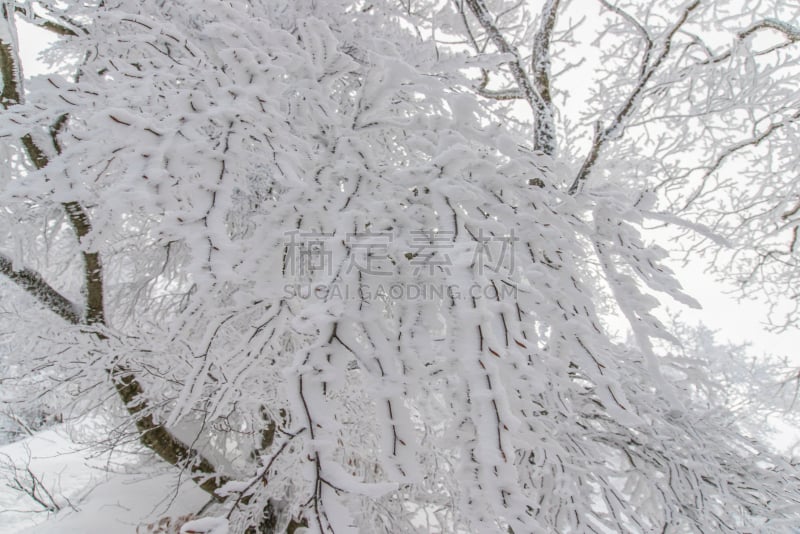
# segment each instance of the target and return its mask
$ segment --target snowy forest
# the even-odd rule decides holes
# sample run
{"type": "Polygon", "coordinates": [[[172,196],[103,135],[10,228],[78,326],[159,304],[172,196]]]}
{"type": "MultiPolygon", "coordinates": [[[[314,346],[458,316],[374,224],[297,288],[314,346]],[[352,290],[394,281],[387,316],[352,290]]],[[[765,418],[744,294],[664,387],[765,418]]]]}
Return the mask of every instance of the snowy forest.
{"type": "Polygon", "coordinates": [[[702,272],[743,299],[759,299],[770,306],[747,319],[780,333],[800,328],[800,3],[782,0],[2,0],[0,26],[0,152],[0,532],[181,534],[626,533],[798,532],[800,528],[800,458],[776,446],[773,424],[796,425],[800,363],[718,340],[711,328],[682,321],[677,310],[699,308],[698,297],[683,289],[683,273],[702,272]],[[49,42],[33,67],[21,52],[44,33],[49,42]]]}

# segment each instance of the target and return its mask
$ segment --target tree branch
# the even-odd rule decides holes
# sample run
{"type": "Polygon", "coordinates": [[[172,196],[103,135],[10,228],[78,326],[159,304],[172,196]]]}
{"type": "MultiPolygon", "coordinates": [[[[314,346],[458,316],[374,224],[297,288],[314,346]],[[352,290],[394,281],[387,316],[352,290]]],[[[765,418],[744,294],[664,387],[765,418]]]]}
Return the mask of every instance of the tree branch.
{"type": "Polygon", "coordinates": [[[481,96],[488,99],[499,100],[510,100],[525,99],[524,95],[519,90],[513,89],[499,90],[497,91],[485,89],[485,84],[476,88],[476,92],[481,96]]]}
{"type": "MultiPolygon", "coordinates": [[[[646,46],[642,67],[636,85],[614,117],[608,127],[602,130],[599,120],[596,124],[595,134],[592,146],[579,172],[568,190],[570,194],[575,194],[586,181],[594,166],[607,140],[621,137],[624,131],[627,120],[635,110],[641,98],[648,83],[670,52],[674,36],[691,14],[700,4],[700,0],[695,0],[686,7],[678,20],[668,31],[661,51],[648,66],[647,61],[652,53],[652,43],[646,46]]],[[[620,10],[614,8],[603,2],[616,13],[620,15],[620,10]]]]}
{"type": "MultiPolygon", "coordinates": [[[[13,42],[5,42],[0,39],[0,75],[2,76],[3,88],[0,94],[0,102],[5,110],[11,105],[21,102],[19,89],[20,83],[20,68],[16,50],[13,42]]],[[[13,12],[10,11],[7,4],[3,4],[1,14],[3,19],[0,23],[5,25],[7,30],[2,33],[5,35],[10,35],[12,40],[15,39],[15,28],[13,20],[13,12]]]]}
{"type": "MultiPolygon", "coordinates": [[[[679,211],[687,209],[704,192],[706,185],[706,180],[713,174],[718,171],[723,164],[731,157],[743,150],[753,147],[757,147],[765,140],[771,137],[773,133],[782,129],[788,125],[795,123],[800,119],[800,111],[798,111],[785,119],[772,124],[761,133],[750,138],[742,140],[731,145],[715,157],[713,161],[705,166],[705,171],[702,176],[698,179],[699,183],[695,189],[688,197],[684,204],[679,211]]],[[[670,180],[666,180],[659,184],[655,189],[663,188],[670,180]]]]}
{"type": "Polygon", "coordinates": [[[589,152],[582,165],[576,177],[568,190],[568,194],[573,195],[577,193],[579,189],[583,187],[583,184],[588,177],[590,171],[593,167],[599,155],[604,140],[603,136],[604,132],[601,122],[597,121],[594,126],[594,137],[589,152]]]}
{"type": "Polygon", "coordinates": [[[73,325],[81,324],[83,317],[75,304],[60,293],[46,282],[39,273],[26,268],[15,270],[11,259],[0,253],[0,273],[4,275],[27,293],[35,298],[48,309],[73,325]]]}
{"type": "MultiPolygon", "coordinates": [[[[203,489],[216,498],[215,491],[229,480],[225,477],[215,476],[216,470],[212,464],[196,450],[188,447],[175,437],[162,424],[157,424],[153,416],[149,411],[149,404],[145,399],[143,387],[136,377],[134,372],[126,366],[117,362],[109,370],[115,389],[129,414],[134,418],[140,441],[171,465],[188,467],[194,480],[203,489]]],[[[81,251],[84,262],[84,285],[86,293],[86,310],[85,317],[80,317],[72,324],[81,324],[105,326],[103,274],[101,259],[98,252],[81,251]]],[[[71,201],[62,204],[77,238],[79,242],[91,232],[92,228],[88,214],[80,203],[71,201]]],[[[35,144],[30,136],[24,136],[23,142],[29,157],[38,170],[43,168],[50,162],[43,151],[35,144]]],[[[51,135],[54,146],[60,152],[57,135],[65,121],[62,116],[51,129],[51,135]]]]}
{"type": "Polygon", "coordinates": [[[605,8],[621,17],[636,29],[637,32],[640,33],[645,43],[645,51],[642,58],[640,69],[639,78],[641,79],[646,73],[647,68],[649,64],[650,56],[653,46],[652,38],[644,26],[631,15],[619,7],[611,4],[606,0],[598,0],[605,8]]]}
{"type": "Polygon", "coordinates": [[[744,39],[753,33],[762,29],[772,29],[781,33],[791,41],[800,41],[800,29],[781,21],[774,19],[765,19],[755,23],[738,33],[739,39],[744,39]]]}
{"type": "MultiPolygon", "coordinates": [[[[499,51],[505,54],[510,54],[515,58],[508,62],[513,77],[523,96],[533,111],[535,124],[533,145],[534,149],[548,154],[553,154],[555,143],[554,129],[552,125],[552,110],[550,101],[545,101],[523,67],[519,51],[508,42],[493,21],[493,18],[483,0],[464,0],[472,13],[499,51]]],[[[552,27],[548,27],[548,21],[543,19],[543,28],[536,34],[548,44],[552,27]]],[[[552,7],[553,24],[558,0],[549,0],[545,9],[552,7]]],[[[549,54],[546,61],[541,63],[541,67],[547,72],[549,68],[549,54]]],[[[545,77],[541,81],[547,81],[548,93],[549,97],[549,78],[545,77]]]]}
{"type": "Polygon", "coordinates": [[[559,6],[560,0],[548,0],[542,10],[540,26],[534,37],[533,44],[532,67],[534,86],[540,98],[536,103],[535,116],[536,134],[535,144],[547,155],[554,155],[556,147],[556,137],[553,105],[550,90],[550,71],[551,63],[550,44],[559,6]]]}
{"type": "MultiPolygon", "coordinates": [[[[142,386],[131,369],[116,361],[108,370],[115,388],[127,411],[133,418],[142,443],[171,465],[188,467],[196,483],[218,500],[215,491],[229,480],[225,477],[218,476],[213,465],[195,449],[187,446],[154,419],[142,386]]],[[[15,270],[10,259],[0,254],[0,272],[36,298],[49,309],[74,325],[80,324],[105,326],[103,274],[101,259],[98,252],[81,251],[84,267],[84,285],[86,293],[86,311],[85,316],[78,312],[72,302],[55,290],[37,273],[27,269],[15,270]]],[[[21,103],[21,81],[13,43],[6,43],[0,40],[0,72],[3,78],[3,107],[21,103]]],[[[76,201],[62,203],[79,244],[92,230],[89,215],[83,206],[76,201]]],[[[21,140],[26,153],[36,169],[43,169],[50,163],[47,155],[34,141],[31,135],[24,135],[21,140]]],[[[56,152],[61,153],[58,135],[67,118],[62,114],[50,128],[50,137],[56,152]]],[[[1,12],[10,32],[14,31],[13,13],[9,12],[6,4],[1,12]]],[[[103,333],[95,333],[99,338],[103,339],[103,333]]]]}
{"type": "Polygon", "coordinates": [[[21,6],[15,6],[15,12],[20,13],[29,22],[39,27],[47,30],[61,36],[78,36],[77,32],[67,26],[58,23],[40,16],[33,12],[21,6]]]}

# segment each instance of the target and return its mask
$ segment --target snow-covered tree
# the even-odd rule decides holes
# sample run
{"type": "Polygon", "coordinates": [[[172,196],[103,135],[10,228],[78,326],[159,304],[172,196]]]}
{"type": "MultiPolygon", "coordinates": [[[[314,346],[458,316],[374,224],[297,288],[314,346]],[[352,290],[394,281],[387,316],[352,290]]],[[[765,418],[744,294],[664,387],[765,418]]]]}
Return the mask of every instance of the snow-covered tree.
{"type": "MultiPolygon", "coordinates": [[[[115,397],[125,409],[118,439],[135,438],[187,474],[219,501],[209,512],[228,519],[231,531],[371,532],[606,532],[787,530],[798,523],[800,480],[794,467],[740,432],[726,407],[699,393],[706,378],[660,353],[656,340],[677,341],[652,314],[662,294],[693,306],[662,261],[667,254],[640,235],[645,218],[658,218],[703,231],[700,222],[658,210],[661,172],[706,149],[690,132],[713,130],[719,98],[715,85],[729,73],[725,104],[734,114],[738,62],[761,61],[747,35],[778,25],[772,18],[742,26],[731,44],[720,32],[733,24],[715,4],[591,4],[600,15],[580,35],[570,17],[586,5],[548,0],[543,6],[474,0],[439,2],[127,0],[70,3],[3,1],[0,59],[3,80],[2,138],[7,155],[0,196],[0,271],[25,305],[5,337],[23,357],[13,363],[34,392],[68,398],[80,409],[94,409],[115,397]],[[57,66],[74,65],[74,73],[24,78],[19,58],[17,20],[46,27],[61,35],[49,57],[57,66]],[[582,54],[591,57],[591,90],[578,109],[556,75],[582,54]],[[729,53],[701,46],[703,31],[728,44],[729,53]],[[627,321],[631,342],[613,335],[617,317],[627,321]]],[[[769,83],[757,90],[789,101],[769,83]]]]}

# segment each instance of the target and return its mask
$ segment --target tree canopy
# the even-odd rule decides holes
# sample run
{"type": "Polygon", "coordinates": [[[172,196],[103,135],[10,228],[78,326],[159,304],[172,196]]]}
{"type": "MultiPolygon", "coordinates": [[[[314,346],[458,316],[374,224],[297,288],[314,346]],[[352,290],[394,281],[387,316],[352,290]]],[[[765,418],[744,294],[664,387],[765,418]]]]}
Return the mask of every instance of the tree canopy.
{"type": "Polygon", "coordinates": [[[0,57],[3,86],[0,134],[7,157],[0,184],[0,274],[16,313],[9,314],[10,381],[27,384],[27,392],[64,399],[78,412],[120,406],[116,440],[138,440],[169,464],[178,465],[216,500],[207,513],[226,519],[231,532],[676,532],[788,531],[799,523],[800,481],[796,468],[742,429],[738,415],[708,389],[707,353],[675,354],[687,335],[655,317],[664,296],[694,306],[664,262],[668,252],[642,233],[652,221],[681,228],[691,246],[716,254],[719,273],[780,293],[793,287],[796,236],[797,30],[797,9],[766,0],[746,9],[727,2],[513,2],[481,0],[366,2],[338,0],[130,0],[47,2],[3,2],[0,57]],[[49,53],[54,73],[25,78],[19,58],[18,23],[47,27],[60,36],[49,53]]]}

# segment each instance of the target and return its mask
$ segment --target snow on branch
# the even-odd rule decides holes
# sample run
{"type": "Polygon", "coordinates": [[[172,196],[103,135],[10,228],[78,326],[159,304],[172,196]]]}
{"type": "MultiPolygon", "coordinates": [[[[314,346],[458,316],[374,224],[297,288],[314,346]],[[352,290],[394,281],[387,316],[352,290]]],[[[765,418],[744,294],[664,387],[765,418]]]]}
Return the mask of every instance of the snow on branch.
{"type": "MultiPolygon", "coordinates": [[[[686,22],[691,14],[700,4],[700,0],[696,0],[685,7],[679,18],[667,31],[660,44],[661,51],[652,57],[652,42],[645,31],[644,36],[646,44],[639,77],[631,91],[608,125],[603,127],[601,122],[596,122],[595,133],[590,149],[569,189],[569,194],[575,194],[581,189],[591,173],[606,142],[622,136],[628,121],[640,104],[646,88],[649,82],[663,62],[669,56],[675,35],[686,22]]],[[[605,6],[629,21],[633,20],[628,16],[624,15],[622,11],[604,2],[605,6]]],[[[639,24],[633,24],[639,28],[639,24]]]]}
{"type": "Polygon", "coordinates": [[[534,45],[538,54],[533,57],[534,78],[532,82],[522,63],[522,59],[516,47],[512,46],[495,23],[491,13],[483,0],[465,0],[465,3],[500,53],[509,54],[514,58],[508,63],[517,86],[533,112],[536,126],[534,132],[534,149],[551,155],[555,149],[555,137],[552,112],[552,104],[549,100],[549,42],[555,22],[559,2],[555,0],[548,1],[543,11],[543,19],[534,41],[534,45]]]}
{"type": "MultiPolygon", "coordinates": [[[[671,46],[697,4],[683,5],[659,33],[606,2],[607,15],[636,37],[624,75],[597,82],[618,89],[590,114],[599,118],[588,156],[568,147],[547,156],[546,117],[521,126],[500,99],[522,97],[534,110],[561,102],[549,79],[555,28],[560,1],[546,2],[537,25],[516,33],[491,14],[484,0],[464,0],[460,13],[420,2],[439,17],[463,15],[501,55],[467,58],[463,50],[478,41],[464,37],[452,48],[425,33],[436,21],[413,12],[417,5],[358,8],[344,0],[273,4],[185,0],[120,0],[112,6],[69,3],[67,9],[88,31],[58,44],[82,59],[80,77],[31,84],[29,104],[7,110],[35,133],[17,149],[37,170],[11,166],[13,186],[0,191],[17,242],[31,235],[35,249],[84,289],[98,329],[72,342],[73,372],[65,380],[91,404],[101,404],[97,377],[108,377],[127,410],[123,424],[161,457],[220,499],[192,529],[285,531],[303,526],[315,534],[359,531],[406,534],[420,532],[747,531],[796,519],[800,485],[795,467],[738,432],[728,409],[699,386],[708,377],[669,352],[676,338],[657,312],[661,297],[696,305],[664,264],[667,252],[647,241],[644,221],[656,211],[645,181],[682,155],[638,163],[642,146],[670,149],[682,140],[628,136],[658,83],[681,85],[666,73],[671,46]],[[501,65],[510,68],[517,88],[476,96],[465,73],[501,65]],[[604,171],[605,184],[582,188],[592,171],[604,171]],[[529,67],[513,43],[537,50],[529,67]],[[38,151],[48,132],[56,153],[38,151]],[[611,152],[618,167],[598,165],[611,152]],[[535,130],[537,150],[527,148],[535,130]]],[[[625,47],[630,42],[611,34],[613,44],[625,47]]],[[[17,274],[7,259],[3,275],[17,274]]],[[[30,285],[44,284],[29,272],[30,285]]]]}
{"type": "Polygon", "coordinates": [[[739,38],[743,39],[762,29],[771,29],[781,33],[791,41],[796,41],[800,40],[800,29],[783,21],[775,19],[763,19],[765,20],[758,21],[738,33],[739,38]]]}
{"type": "Polygon", "coordinates": [[[26,268],[15,269],[12,260],[0,253],[0,272],[22,289],[41,303],[47,309],[58,315],[71,324],[77,325],[83,321],[83,315],[76,305],[47,283],[41,275],[35,271],[26,268]]]}

